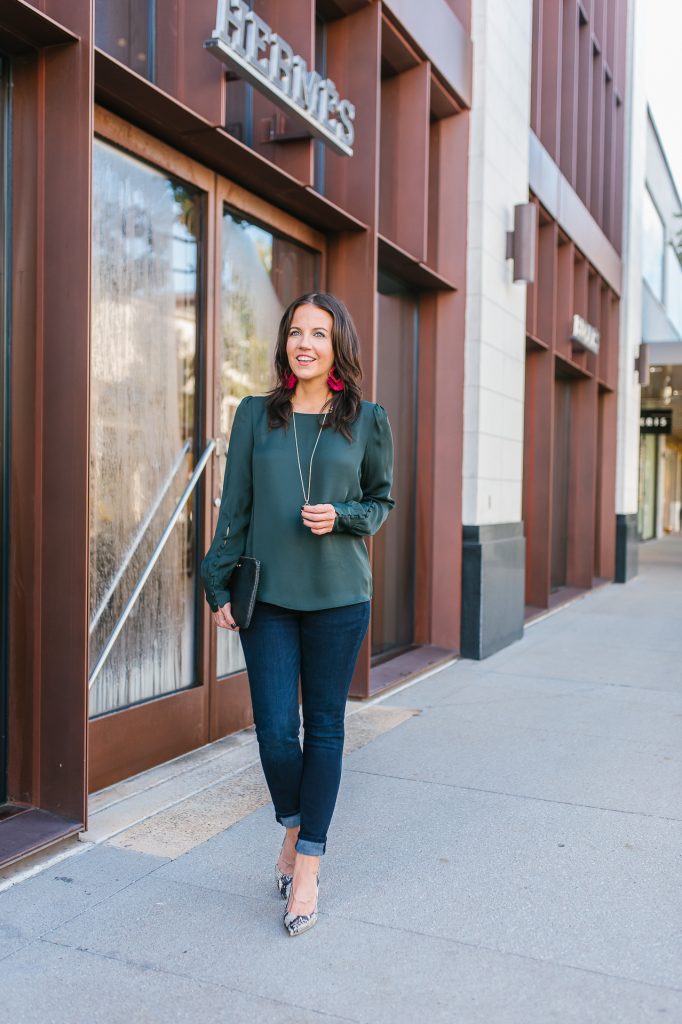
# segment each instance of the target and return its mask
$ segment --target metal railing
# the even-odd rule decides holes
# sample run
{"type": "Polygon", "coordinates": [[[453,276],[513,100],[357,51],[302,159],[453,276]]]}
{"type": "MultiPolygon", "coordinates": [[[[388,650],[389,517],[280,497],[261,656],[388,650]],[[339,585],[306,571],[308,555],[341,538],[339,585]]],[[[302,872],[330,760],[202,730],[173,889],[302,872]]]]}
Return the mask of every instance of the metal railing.
{"type": "Polygon", "coordinates": [[[181,450],[162,488],[135,536],[119,568],[113,578],[97,610],[90,623],[89,634],[92,636],[102,615],[106,609],[109,601],[125,572],[148,529],[165,496],[178,473],[184,461],[185,455],[191,451],[191,442],[187,441],[181,450]]]}
{"type": "Polygon", "coordinates": [[[143,588],[162,552],[185,506],[196,486],[216,446],[216,441],[212,438],[199,460],[189,481],[167,525],[119,618],[89,677],[88,687],[91,689],[102,670],[116,641],[140,595],[143,588]]]}

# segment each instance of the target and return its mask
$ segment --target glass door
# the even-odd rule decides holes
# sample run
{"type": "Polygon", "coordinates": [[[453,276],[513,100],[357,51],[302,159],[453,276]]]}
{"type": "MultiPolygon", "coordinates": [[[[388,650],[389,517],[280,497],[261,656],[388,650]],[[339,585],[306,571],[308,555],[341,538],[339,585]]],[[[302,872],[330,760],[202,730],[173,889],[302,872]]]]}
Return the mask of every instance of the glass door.
{"type": "Polygon", "coordinates": [[[270,388],[274,347],[281,313],[293,297],[316,288],[323,274],[324,237],[98,107],[94,159],[90,469],[90,790],[98,789],[251,723],[251,706],[239,637],[215,629],[197,571],[216,524],[231,425],[238,403],[245,394],[262,394],[270,388]]]}
{"type": "MultiPolygon", "coordinates": [[[[276,236],[272,231],[258,225],[238,211],[224,204],[222,216],[219,377],[219,437],[227,443],[236,408],[244,395],[265,393],[273,385],[273,360],[279,322],[285,309],[294,298],[318,288],[320,255],[290,239],[276,236]]],[[[219,677],[244,670],[245,664],[238,635],[219,629],[217,644],[217,673],[219,677]]],[[[217,479],[217,494],[221,493],[225,464],[223,457],[217,479]]]]}
{"type": "MultiPolygon", "coordinates": [[[[226,464],[226,452],[235,411],[243,396],[265,394],[273,384],[273,359],[279,322],[286,306],[299,295],[319,289],[324,271],[324,237],[230,184],[221,182],[218,193],[219,276],[217,322],[216,365],[217,407],[215,415],[218,458],[214,466],[210,486],[215,526],[226,464]]],[[[250,722],[251,714],[243,654],[238,635],[218,628],[216,639],[215,668],[215,691],[211,705],[211,734],[214,738],[250,722]]]]}
{"type": "Polygon", "coordinates": [[[201,628],[203,623],[199,581],[201,484],[184,499],[203,449],[202,346],[206,334],[203,301],[210,200],[216,176],[97,107],[93,162],[90,464],[90,722],[89,769],[91,791],[197,746],[207,740],[208,698],[202,661],[201,628]]]}
{"type": "Polygon", "coordinates": [[[378,303],[377,401],[387,409],[394,437],[395,459],[393,492],[397,506],[373,540],[374,598],[372,604],[372,658],[374,664],[410,648],[414,642],[416,511],[417,395],[418,373],[418,298],[381,275],[378,303]]]}
{"type": "MultiPolygon", "coordinates": [[[[116,624],[157,545],[192,472],[198,449],[197,382],[199,255],[202,201],[197,190],[97,139],[94,150],[92,354],[91,387],[91,475],[90,596],[91,665],[95,661],[116,624]]],[[[97,716],[194,685],[197,681],[196,648],[196,498],[187,505],[90,693],[90,716],[97,716]]]]}

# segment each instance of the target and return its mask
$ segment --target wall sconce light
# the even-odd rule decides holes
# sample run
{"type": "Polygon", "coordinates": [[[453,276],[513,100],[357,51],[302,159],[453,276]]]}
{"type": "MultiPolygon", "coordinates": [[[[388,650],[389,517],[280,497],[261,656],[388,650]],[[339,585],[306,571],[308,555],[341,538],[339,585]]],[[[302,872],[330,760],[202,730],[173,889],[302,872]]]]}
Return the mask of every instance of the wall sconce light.
{"type": "Polygon", "coordinates": [[[639,347],[639,353],[635,360],[635,369],[638,374],[638,381],[641,386],[648,386],[650,382],[650,354],[649,345],[645,343],[641,343],[639,347]]]}
{"type": "Polygon", "coordinates": [[[533,283],[535,272],[535,259],[537,228],[537,205],[531,202],[514,206],[514,230],[507,232],[506,259],[513,259],[513,280],[533,283]]]}

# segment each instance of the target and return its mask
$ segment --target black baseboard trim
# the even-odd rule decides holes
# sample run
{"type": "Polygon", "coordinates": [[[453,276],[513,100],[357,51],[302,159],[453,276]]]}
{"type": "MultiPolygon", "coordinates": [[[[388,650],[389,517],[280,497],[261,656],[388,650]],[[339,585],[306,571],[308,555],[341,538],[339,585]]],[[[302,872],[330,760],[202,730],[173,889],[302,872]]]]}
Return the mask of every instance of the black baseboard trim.
{"type": "Polygon", "coordinates": [[[629,514],[616,514],[616,560],[614,582],[624,583],[638,575],[638,565],[639,545],[640,541],[637,524],[637,513],[629,514]]]}
{"type": "Polygon", "coordinates": [[[481,660],[523,637],[525,605],[525,540],[522,522],[463,526],[461,649],[462,657],[481,660]]]}

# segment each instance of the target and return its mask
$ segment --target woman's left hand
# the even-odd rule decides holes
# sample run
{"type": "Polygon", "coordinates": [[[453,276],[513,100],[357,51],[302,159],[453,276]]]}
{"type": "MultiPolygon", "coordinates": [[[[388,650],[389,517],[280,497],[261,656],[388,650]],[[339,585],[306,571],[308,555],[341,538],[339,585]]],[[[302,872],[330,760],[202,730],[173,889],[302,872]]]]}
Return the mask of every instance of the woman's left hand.
{"type": "Polygon", "coordinates": [[[333,528],[336,515],[336,511],[333,505],[329,504],[318,504],[316,505],[306,505],[302,506],[301,514],[303,524],[311,529],[312,533],[319,535],[325,534],[331,532],[333,528]]]}

